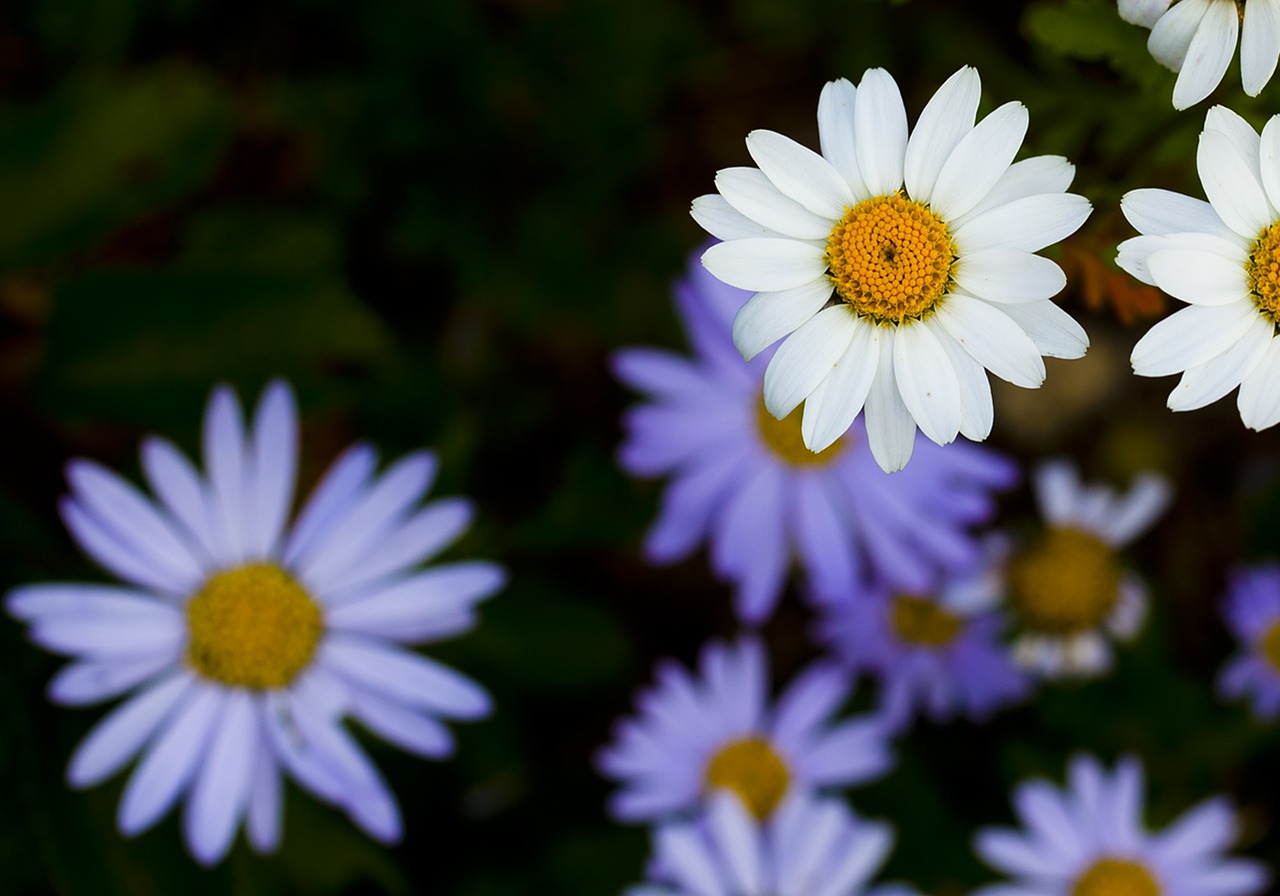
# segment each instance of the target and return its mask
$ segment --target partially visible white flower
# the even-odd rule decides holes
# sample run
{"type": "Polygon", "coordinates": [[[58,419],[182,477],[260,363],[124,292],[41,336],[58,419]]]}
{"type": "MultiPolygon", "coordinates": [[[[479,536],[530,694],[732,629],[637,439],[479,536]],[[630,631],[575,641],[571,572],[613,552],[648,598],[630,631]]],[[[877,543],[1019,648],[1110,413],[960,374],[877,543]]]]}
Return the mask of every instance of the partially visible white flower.
{"type": "Polygon", "coordinates": [[[1208,111],[1197,154],[1197,169],[1209,202],[1160,189],[1138,189],[1125,194],[1120,205],[1127,219],[1142,235],[1120,243],[1117,263],[1137,279],[1160,288],[1188,305],[1153,326],[1134,347],[1131,357],[1134,372],[1145,377],[1183,373],[1167,400],[1172,411],[1201,409],[1239,387],[1237,406],[1244,425],[1259,431],[1280,423],[1280,342],[1275,335],[1280,313],[1280,116],[1272,116],[1260,136],[1242,117],[1217,105],[1208,111]]]}
{"type": "Polygon", "coordinates": [[[442,758],[454,752],[453,738],[441,719],[477,719],[490,712],[490,696],[469,678],[400,645],[437,640],[468,631],[476,622],[474,606],[502,586],[506,574],[495,564],[472,562],[417,568],[462,535],[473,517],[470,502],[450,498],[419,506],[435,475],[436,459],[426,452],[412,454],[375,476],[376,452],[360,444],[340,456],[289,527],[297,458],[297,417],[291,390],[279,381],[266,389],[247,432],[234,393],[219,387],[209,401],[203,432],[206,476],[166,440],[145,441],[140,459],[156,500],[96,463],[75,460],[66,471],[73,492],[59,504],[63,519],[82,549],[126,585],[48,584],[16,588],[6,598],[8,612],[29,624],[32,642],[75,659],[52,680],[48,694],[55,703],[80,707],[131,694],[90,732],[71,759],[66,778],[76,788],[103,782],[140,756],[120,799],[118,826],[127,837],[151,827],[185,797],[184,838],[196,859],[208,865],[224,857],[242,821],[255,850],[272,852],[280,840],[284,775],[345,812],[365,831],[383,843],[400,839],[400,808],[378,771],[343,723],[348,716],[386,741],[425,758],[442,758]]]}
{"type": "Polygon", "coordinates": [[[1243,88],[1249,96],[1257,96],[1273,75],[1280,57],[1280,0],[1183,0],[1171,4],[1171,0],[1119,0],[1119,13],[1127,21],[1151,29],[1147,47],[1157,61],[1178,74],[1173,93],[1173,106],[1182,111],[1206,98],[1220,83],[1234,55],[1238,37],[1241,48],[1241,72],[1243,88]]]}
{"type": "Polygon", "coordinates": [[[1075,232],[1091,211],[1087,199],[1066,192],[1075,168],[1062,157],[1040,156],[1013,163],[1028,127],[1028,110],[1018,102],[1006,103],[975,124],[981,84],[977,71],[966,66],[950,77],[927,104],[910,136],[903,102],[895,80],[883,69],[868,69],[858,87],[843,79],[826,84],[818,104],[821,155],[780,134],[760,129],[747,135],[747,148],[759,168],[725,168],[715,178],[719,193],[695,199],[691,214],[707,231],[723,241],[704,252],[703,263],[719,280],[756,293],[737,314],[733,341],[748,360],[784,336],[764,375],[764,403],[772,415],[782,420],[803,402],[803,443],[815,453],[836,442],[863,409],[872,454],[886,472],[903,468],[911,458],[916,428],[941,445],[961,434],[980,442],[991,432],[993,409],[987,370],[1017,385],[1036,389],[1046,376],[1042,355],[1078,359],[1089,346],[1083,329],[1051,300],[1067,282],[1057,264],[1035,253],[1075,232]]]}

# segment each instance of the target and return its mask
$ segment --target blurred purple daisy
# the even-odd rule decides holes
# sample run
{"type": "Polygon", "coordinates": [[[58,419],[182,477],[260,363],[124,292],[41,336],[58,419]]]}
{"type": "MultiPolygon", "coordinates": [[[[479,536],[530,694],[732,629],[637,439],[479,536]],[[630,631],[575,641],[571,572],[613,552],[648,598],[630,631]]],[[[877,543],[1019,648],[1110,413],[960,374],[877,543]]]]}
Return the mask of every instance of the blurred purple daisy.
{"type": "Polygon", "coordinates": [[[1017,879],[1015,883],[982,886],[972,896],[1180,896],[1249,896],[1264,891],[1270,876],[1262,863],[1222,855],[1238,837],[1234,813],[1224,798],[1199,803],[1161,834],[1149,834],[1143,826],[1143,777],[1141,764],[1132,758],[1121,760],[1110,777],[1095,758],[1077,755],[1069,765],[1069,787],[1062,791],[1039,779],[1021,784],[1012,799],[1025,831],[989,828],[977,832],[975,850],[990,866],[1017,879]]]}
{"type": "Polygon", "coordinates": [[[1251,696],[1255,715],[1265,721],[1273,720],[1280,712],[1280,565],[1273,564],[1238,570],[1233,575],[1223,609],[1224,618],[1241,645],[1241,651],[1231,659],[1221,672],[1217,683],[1219,692],[1228,700],[1251,696]]]}
{"type": "Polygon", "coordinates": [[[836,594],[847,590],[869,572],[906,591],[925,589],[938,571],[968,567],[980,557],[968,528],[988,521],[994,510],[992,492],[1012,486],[1018,475],[1013,462],[962,440],[944,449],[919,436],[915,462],[902,472],[886,475],[873,458],[860,417],[838,441],[816,455],[803,445],[800,410],[779,421],[765,409],[761,391],[770,350],[744,364],[732,340],[733,317],[751,293],[721,284],[694,261],[675,291],[676,302],[695,352],[694,359],[651,348],[626,348],[614,356],[616,377],[651,399],[625,414],[626,439],[620,450],[620,465],[635,476],[672,476],[658,518],[646,538],[645,554],[652,563],[675,563],[707,541],[713,571],[734,585],[738,616],[748,624],[760,624],[773,613],[794,557],[816,589],[836,594]]]}
{"type": "Polygon", "coordinates": [[[839,799],[814,799],[800,793],[784,801],[769,821],[759,822],[732,794],[720,794],[710,799],[705,813],[694,820],[667,823],[654,832],[654,854],[648,874],[651,882],[628,889],[624,896],[856,896],[911,896],[912,891],[898,886],[867,887],[869,880],[884,862],[892,846],[893,833],[886,824],[859,820],[839,799]]]}
{"type": "Polygon", "coordinates": [[[122,834],[134,835],[158,822],[185,794],[184,833],[191,852],[203,864],[224,857],[242,820],[253,848],[272,852],[280,841],[284,774],[345,812],[372,837],[388,843],[401,837],[400,810],[382,777],[341,722],[347,715],[383,739],[417,755],[438,759],[453,753],[453,739],[440,718],[477,719],[490,712],[490,696],[469,678],[399,645],[454,636],[475,625],[474,605],[500,588],[506,575],[493,563],[472,562],[417,569],[463,533],[473,517],[470,502],[450,498],[418,507],[433,480],[437,461],[427,452],[414,453],[375,477],[376,452],[356,445],[336,461],[289,528],[297,459],[297,415],[291,389],[277,381],[265,390],[248,433],[233,392],[216,388],[208,404],[203,430],[205,477],[168,441],[151,438],[142,445],[141,463],[158,501],[96,463],[74,460],[66,471],[72,492],[59,504],[65,524],[84,551],[125,585],[47,584],[16,588],[7,597],[7,611],[29,624],[32,642],[75,659],[50,682],[49,697],[58,704],[80,707],[131,694],[89,733],[71,759],[67,775],[71,787],[95,786],[141,756],[125,787],[117,817],[122,834]]]}
{"type": "Polygon", "coordinates": [[[1001,707],[1023,700],[1032,688],[1028,676],[1015,666],[1000,636],[1007,620],[996,607],[999,601],[999,566],[996,562],[981,572],[947,578],[929,594],[907,594],[876,586],[858,587],[833,599],[818,601],[818,637],[847,669],[855,673],[867,673],[879,680],[882,712],[895,729],[908,729],[918,714],[940,723],[958,715],[981,721],[1001,707]]]}
{"type": "Polygon", "coordinates": [[[661,662],[656,669],[657,685],[638,694],[639,715],[618,722],[613,742],[601,750],[596,763],[604,775],[624,785],[610,800],[610,813],[621,822],[653,821],[697,807],[708,793],[724,789],[737,794],[757,819],[767,819],[787,794],[859,783],[882,775],[891,764],[884,725],[872,716],[836,722],[831,719],[849,694],[846,676],[831,664],[815,664],[796,678],[771,707],[769,703],[769,668],[762,644],[751,637],[730,646],[714,641],[703,648],[697,678],[672,661],[661,662]]]}

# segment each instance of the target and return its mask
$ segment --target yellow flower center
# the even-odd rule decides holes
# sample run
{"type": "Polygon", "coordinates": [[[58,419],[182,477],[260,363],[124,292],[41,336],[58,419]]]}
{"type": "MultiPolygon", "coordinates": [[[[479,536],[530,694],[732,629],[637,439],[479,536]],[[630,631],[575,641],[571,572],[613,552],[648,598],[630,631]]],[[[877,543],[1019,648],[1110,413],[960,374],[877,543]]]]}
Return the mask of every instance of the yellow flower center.
{"type": "Polygon", "coordinates": [[[708,788],[728,789],[736,793],[755,817],[761,821],[769,816],[785,794],[790,783],[787,766],[765,739],[753,737],[732,742],[720,750],[710,761],[705,772],[705,781],[708,788]]]}
{"type": "Polygon", "coordinates": [[[1161,889],[1149,871],[1141,865],[1135,862],[1109,858],[1104,858],[1092,865],[1076,882],[1070,896],[1161,896],[1161,889]]]}
{"type": "Polygon", "coordinates": [[[766,408],[761,397],[758,407],[757,423],[761,437],[767,447],[786,463],[797,466],[807,466],[827,464],[840,454],[846,441],[844,437],[816,454],[804,445],[801,428],[803,403],[785,418],[777,420],[766,408]]]}
{"type": "Polygon", "coordinates": [[[829,268],[828,273],[838,295],[864,317],[883,325],[898,325],[909,319],[920,319],[931,313],[946,295],[956,253],[946,224],[925,206],[896,193],[867,199],[848,210],[829,234],[826,257],[829,268]]]}
{"type": "Polygon", "coordinates": [[[212,575],[186,605],[189,631],[188,659],[198,674],[233,687],[274,688],[286,686],[310,661],[322,633],[321,610],[304,589],[286,572],[272,564],[253,564],[212,575]]]}
{"type": "Polygon", "coordinates": [[[1075,529],[1049,529],[1044,535],[1011,558],[1007,568],[1008,585],[1011,602],[1029,629],[1052,634],[1069,634],[1093,629],[1109,615],[1119,596],[1120,568],[1112,549],[1095,536],[1075,529]]]}
{"type": "Polygon", "coordinates": [[[1259,646],[1264,656],[1276,669],[1280,671],[1280,621],[1270,627],[1259,641],[1259,646]]]}
{"type": "Polygon", "coordinates": [[[962,620],[930,599],[909,595],[898,595],[893,600],[891,615],[892,626],[899,638],[906,643],[935,648],[946,646],[956,637],[962,626],[962,620]]]}
{"type": "Polygon", "coordinates": [[[1280,222],[1276,222],[1263,230],[1253,244],[1246,265],[1247,280],[1252,300],[1261,314],[1275,324],[1280,314],[1280,222]]]}

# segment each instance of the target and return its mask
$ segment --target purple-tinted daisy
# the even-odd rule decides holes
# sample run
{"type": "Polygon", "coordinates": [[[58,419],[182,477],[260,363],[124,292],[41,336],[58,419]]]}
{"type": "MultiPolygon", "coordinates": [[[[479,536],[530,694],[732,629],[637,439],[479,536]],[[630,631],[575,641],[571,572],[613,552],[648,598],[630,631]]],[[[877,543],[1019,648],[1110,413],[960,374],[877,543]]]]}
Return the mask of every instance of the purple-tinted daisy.
{"type": "Polygon", "coordinates": [[[1241,650],[1223,669],[1217,682],[1219,691],[1227,699],[1237,699],[1248,696],[1252,698],[1254,713],[1262,720],[1272,720],[1280,713],[1280,565],[1271,564],[1237,570],[1233,576],[1223,609],[1224,618],[1232,632],[1240,642],[1241,650]]]}
{"type": "Polygon", "coordinates": [[[816,454],[804,447],[800,410],[779,421],[766,410],[762,398],[764,372],[772,352],[765,351],[746,364],[732,342],[732,318],[751,293],[724,285],[703,270],[695,258],[674,296],[695,353],[692,358],[653,348],[625,348],[614,357],[614,371],[620,380],[649,397],[647,402],[630,410],[623,419],[627,435],[619,454],[622,466],[635,476],[672,476],[657,520],[646,538],[645,554],[655,564],[679,561],[706,542],[715,574],[734,585],[738,615],[749,624],[759,624],[772,614],[794,559],[815,587],[836,594],[870,572],[905,591],[926,589],[938,571],[963,568],[977,561],[980,550],[968,531],[993,515],[993,491],[1011,486],[1018,475],[1011,461],[963,440],[944,449],[919,437],[915,462],[902,472],[886,475],[872,456],[860,417],[836,443],[816,454]]]}
{"type": "Polygon", "coordinates": [[[851,672],[872,674],[880,683],[880,700],[886,717],[895,727],[908,728],[918,714],[939,723],[960,714],[980,721],[1001,707],[1025,698],[1031,688],[1029,677],[1015,666],[1000,636],[1006,621],[996,607],[1000,589],[990,581],[1000,576],[998,562],[979,572],[946,578],[936,590],[922,594],[899,592],[880,586],[863,586],[834,597],[818,600],[818,637],[851,672]]]}
{"type": "Polygon", "coordinates": [[[837,721],[832,719],[848,695],[847,677],[831,664],[818,664],[805,671],[770,705],[768,664],[761,642],[749,637],[730,647],[714,641],[703,648],[697,677],[673,662],[661,662],[656,669],[657,684],[637,696],[638,715],[618,722],[613,742],[601,751],[597,763],[603,774],[624,784],[610,802],[611,815],[623,821],[651,821],[698,807],[704,796],[718,789],[736,792],[757,818],[766,819],[786,795],[828,786],[846,786],[879,776],[891,765],[885,731],[880,719],[864,717],[837,721]]]}

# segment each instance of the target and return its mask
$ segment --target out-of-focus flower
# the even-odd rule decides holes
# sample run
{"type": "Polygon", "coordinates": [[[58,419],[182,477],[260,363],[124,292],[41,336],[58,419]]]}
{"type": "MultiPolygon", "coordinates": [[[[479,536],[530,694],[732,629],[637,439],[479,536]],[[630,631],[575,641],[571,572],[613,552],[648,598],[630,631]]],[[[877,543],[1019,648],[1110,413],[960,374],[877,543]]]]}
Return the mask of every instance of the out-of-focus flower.
{"type": "Polygon", "coordinates": [[[845,79],[826,84],[817,108],[822,155],[776,133],[759,129],[748,134],[747,147],[758,168],[730,168],[717,173],[717,194],[697,198],[691,213],[706,230],[721,240],[702,255],[708,270],[728,284],[758,292],[740,310],[734,322],[734,342],[747,359],[787,336],[770,362],[764,379],[764,402],[771,415],[783,420],[804,402],[801,430],[804,445],[816,453],[835,443],[864,408],[871,453],[886,472],[906,467],[914,448],[916,427],[941,445],[961,434],[980,442],[990,433],[994,413],[986,370],[1022,387],[1037,388],[1046,376],[1042,355],[1075,359],[1085,353],[1089,340],[1081,327],[1051,300],[1067,282],[1055,262],[1033,254],[1073,233],[1090,213],[1088,200],[1066,192],[1075,170],[1063,157],[1039,156],[1011,165],[1029,126],[1027,110],[1018,102],[1005,104],[974,125],[981,87],[977,71],[966,66],[946,81],[928,103],[909,137],[904,104],[894,79],[882,69],[868,69],[857,89],[845,79]]]}
{"type": "Polygon", "coordinates": [[[1234,55],[1238,37],[1241,48],[1241,74],[1244,90],[1250,96],[1257,96],[1273,75],[1280,55],[1280,0],[1119,0],[1119,13],[1126,21],[1151,29],[1148,46],[1151,55],[1160,63],[1178,74],[1173,93],[1173,108],[1183,110],[1203,100],[1219,85],[1234,55]]]}
{"type": "Polygon", "coordinates": [[[978,572],[944,579],[936,589],[926,594],[901,593],[879,586],[864,586],[828,598],[818,597],[818,637],[852,673],[868,672],[879,680],[881,709],[894,728],[908,728],[918,713],[940,723],[958,714],[982,721],[998,708],[1023,699],[1030,690],[1030,679],[1014,665],[1001,636],[1007,620],[996,607],[1001,591],[992,580],[1000,577],[998,562],[978,572]]]}
{"type": "Polygon", "coordinates": [[[1264,891],[1270,875],[1260,862],[1223,856],[1237,836],[1237,823],[1229,804],[1223,799],[1211,799],[1191,809],[1160,834],[1149,833],[1143,825],[1143,784],[1141,763],[1131,758],[1121,760],[1111,776],[1095,758],[1081,755],[1070,762],[1068,787],[1060,791],[1046,781],[1034,780],[1019,785],[1012,800],[1024,830],[983,829],[975,837],[975,850],[990,866],[1016,879],[1016,883],[982,886],[973,896],[1068,894],[1072,896],[1249,896],[1264,891]]]}
{"type": "Polygon", "coordinates": [[[671,562],[684,557],[706,540],[714,572],[735,584],[738,616],[753,625],[771,616],[794,559],[817,589],[836,594],[854,587],[859,577],[873,575],[907,591],[926,589],[940,571],[971,566],[982,555],[968,528],[986,522],[994,512],[993,491],[1012,485],[1018,474],[1012,461],[964,441],[943,449],[921,438],[917,462],[892,477],[877,467],[860,420],[839,440],[816,455],[803,447],[798,411],[780,422],[766,411],[761,399],[767,354],[745,364],[731,344],[731,321],[748,294],[716,280],[695,264],[675,290],[678,308],[696,354],[692,359],[655,349],[627,348],[616,355],[613,368],[620,380],[651,397],[651,402],[629,410],[623,422],[628,436],[620,451],[620,464],[633,475],[672,475],[659,516],[646,540],[645,553],[652,562],[671,562]]]}
{"type": "Polygon", "coordinates": [[[1111,667],[1112,653],[1106,633],[1123,640],[1138,633],[1146,617],[1147,596],[1143,581],[1122,566],[1116,552],[1144,532],[1165,509],[1171,499],[1171,486],[1163,477],[1149,473],[1138,477],[1126,495],[1121,495],[1106,485],[1082,485],[1073,466],[1063,460],[1040,465],[1034,477],[1036,499],[1047,526],[1040,535],[1014,551],[1005,562],[1004,588],[1019,629],[1014,644],[1014,657],[1021,665],[1050,677],[1097,674],[1111,667]]]}
{"type": "Polygon", "coordinates": [[[766,820],[787,795],[823,787],[852,785],[882,775],[891,763],[884,726],[876,717],[862,717],[837,722],[832,719],[848,695],[847,677],[836,667],[821,663],[806,670],[769,706],[769,667],[760,641],[746,638],[731,647],[714,641],[702,649],[698,678],[670,660],[657,665],[657,685],[637,696],[638,716],[621,720],[616,727],[614,741],[600,752],[597,764],[603,774],[624,784],[610,801],[610,812],[621,821],[652,821],[698,806],[705,796],[722,789],[734,792],[757,818],[766,820]]]}
{"type": "Polygon", "coordinates": [[[1117,262],[1137,279],[1156,286],[1189,305],[1153,326],[1132,350],[1133,371],[1146,377],[1184,373],[1167,400],[1172,411],[1194,410],[1220,399],[1239,385],[1238,408],[1245,426],[1259,431],[1280,423],[1280,342],[1275,336],[1280,294],[1280,116],[1271,117],[1261,137],[1247,122],[1230,110],[1217,105],[1208,111],[1197,154],[1198,172],[1209,202],[1159,189],[1129,191],[1121,201],[1125,216],[1142,235],[1120,243],[1117,262]]]}
{"type": "Polygon", "coordinates": [[[868,889],[868,882],[884,862],[893,844],[893,833],[886,824],[858,819],[839,799],[816,799],[802,793],[787,798],[769,820],[760,822],[731,793],[712,796],[704,813],[694,820],[668,823],[654,832],[654,853],[648,874],[650,883],[628,889],[625,896],[848,896],[910,896],[911,890],[893,885],[868,889]]]}
{"type": "Polygon", "coordinates": [[[1219,691],[1227,699],[1237,699],[1247,696],[1252,698],[1254,712],[1262,720],[1273,720],[1280,712],[1280,564],[1267,565],[1238,570],[1232,577],[1230,589],[1223,606],[1223,615],[1229,627],[1240,643],[1241,651],[1231,659],[1221,672],[1217,682],[1219,691]]]}
{"type": "Polygon", "coordinates": [[[67,776],[72,787],[94,786],[142,755],[124,790],[117,819],[122,832],[131,836],[153,825],[185,795],[184,830],[189,849],[201,863],[214,863],[226,853],[242,820],[253,848],[271,852],[281,839],[282,773],[344,811],[373,838],[394,842],[402,832],[398,805],[378,772],[341,722],[349,716],[380,737],[422,757],[449,756],[455,745],[441,718],[476,719],[490,712],[489,695],[469,678],[400,646],[457,635],[475,625],[474,605],[501,587],[505,573],[495,564],[475,562],[416,569],[466,531],[473,513],[469,503],[455,498],[418,506],[433,480],[437,461],[428,453],[411,454],[375,478],[376,454],[367,446],[353,446],[334,464],[290,528],[286,526],[295,486],[297,423],[292,392],[281,382],[266,389],[247,433],[236,397],[226,388],[215,389],[207,408],[203,437],[205,477],[167,440],[145,441],[140,458],[157,502],[98,464],[76,460],[67,469],[72,493],[59,505],[67,527],[85,552],[126,585],[50,584],[18,587],[7,596],[8,612],[30,624],[30,639],[47,649],[76,658],[49,685],[53,702],[80,707],[132,692],[77,748],[67,776]]]}

